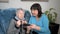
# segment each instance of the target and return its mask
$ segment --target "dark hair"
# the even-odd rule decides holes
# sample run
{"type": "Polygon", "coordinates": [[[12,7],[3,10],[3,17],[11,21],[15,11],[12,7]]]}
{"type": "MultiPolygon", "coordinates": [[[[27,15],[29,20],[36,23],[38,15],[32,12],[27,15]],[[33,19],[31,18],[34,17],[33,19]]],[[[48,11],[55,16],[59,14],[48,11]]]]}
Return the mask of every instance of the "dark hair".
{"type": "Polygon", "coordinates": [[[39,3],[35,3],[31,6],[30,10],[38,10],[38,18],[41,17],[42,11],[42,9],[39,3]]]}

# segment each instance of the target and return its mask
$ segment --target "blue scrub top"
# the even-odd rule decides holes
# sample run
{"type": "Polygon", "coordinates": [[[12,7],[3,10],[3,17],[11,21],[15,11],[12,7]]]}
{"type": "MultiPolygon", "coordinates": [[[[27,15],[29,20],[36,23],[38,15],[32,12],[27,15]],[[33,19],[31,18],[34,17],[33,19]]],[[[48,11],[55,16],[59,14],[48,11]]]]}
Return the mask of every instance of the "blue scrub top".
{"type": "Polygon", "coordinates": [[[40,30],[33,29],[33,31],[37,32],[39,34],[50,34],[49,26],[49,22],[48,17],[44,14],[43,13],[37,22],[36,17],[32,16],[31,17],[29,21],[29,24],[34,24],[40,27],[40,30]]]}

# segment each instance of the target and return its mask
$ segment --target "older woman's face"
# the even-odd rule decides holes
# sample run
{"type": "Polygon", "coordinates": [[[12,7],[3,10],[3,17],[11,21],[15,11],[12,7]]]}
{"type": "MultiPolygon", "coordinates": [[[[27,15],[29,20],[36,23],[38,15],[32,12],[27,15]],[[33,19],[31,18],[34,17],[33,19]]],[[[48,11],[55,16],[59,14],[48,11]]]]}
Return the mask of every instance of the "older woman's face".
{"type": "Polygon", "coordinates": [[[31,11],[33,16],[37,16],[38,14],[38,10],[34,10],[32,9],[31,11]]]}
{"type": "Polygon", "coordinates": [[[21,19],[25,18],[24,17],[24,11],[23,10],[19,10],[17,13],[17,16],[21,19]]]}

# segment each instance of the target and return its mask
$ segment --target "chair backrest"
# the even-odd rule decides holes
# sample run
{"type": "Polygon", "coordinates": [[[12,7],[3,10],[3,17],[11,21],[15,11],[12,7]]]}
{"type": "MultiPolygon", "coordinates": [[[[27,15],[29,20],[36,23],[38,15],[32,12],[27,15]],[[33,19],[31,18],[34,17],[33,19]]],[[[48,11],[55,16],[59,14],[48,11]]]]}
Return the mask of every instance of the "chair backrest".
{"type": "Polygon", "coordinates": [[[0,30],[1,31],[6,32],[4,34],[6,34],[7,29],[8,29],[10,22],[10,20],[14,17],[15,13],[16,10],[14,9],[5,9],[1,11],[0,12],[0,23],[2,30],[0,30]]]}
{"type": "Polygon", "coordinates": [[[25,15],[24,16],[27,21],[28,22],[29,22],[31,15],[29,11],[27,10],[25,10],[25,15]]]}
{"type": "MultiPolygon", "coordinates": [[[[15,18],[16,13],[16,9],[15,8],[11,8],[9,9],[5,9],[1,11],[0,9],[0,27],[1,25],[0,30],[1,31],[3,32],[0,32],[0,33],[4,32],[2,33],[6,34],[8,28],[11,20],[13,18],[15,18]]],[[[31,16],[29,11],[25,10],[25,16],[24,16],[27,21],[28,22],[29,22],[30,16],[31,16]]]]}
{"type": "Polygon", "coordinates": [[[0,34],[4,34],[5,32],[4,33],[3,23],[1,23],[5,20],[1,20],[4,18],[1,16],[2,14],[0,9],[0,34]]]}

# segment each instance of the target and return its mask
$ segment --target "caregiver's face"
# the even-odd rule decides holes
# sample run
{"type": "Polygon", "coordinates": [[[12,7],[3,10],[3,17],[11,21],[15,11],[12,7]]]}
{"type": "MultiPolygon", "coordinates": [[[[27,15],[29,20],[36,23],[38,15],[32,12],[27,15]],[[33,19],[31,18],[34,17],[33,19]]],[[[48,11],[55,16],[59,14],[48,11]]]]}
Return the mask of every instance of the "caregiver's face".
{"type": "Polygon", "coordinates": [[[31,12],[33,16],[37,16],[38,14],[38,10],[33,10],[32,8],[31,12]]]}

